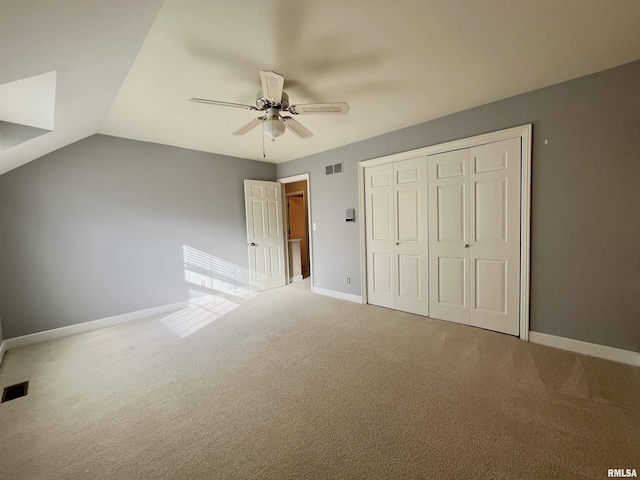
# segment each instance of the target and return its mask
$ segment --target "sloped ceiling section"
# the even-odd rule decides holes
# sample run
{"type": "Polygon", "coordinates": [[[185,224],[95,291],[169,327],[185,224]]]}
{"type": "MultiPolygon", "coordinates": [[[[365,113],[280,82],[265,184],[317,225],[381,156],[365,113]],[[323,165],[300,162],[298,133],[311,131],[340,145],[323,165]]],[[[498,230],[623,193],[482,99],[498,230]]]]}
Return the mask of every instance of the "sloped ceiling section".
{"type": "MultiPolygon", "coordinates": [[[[0,5],[0,86],[57,71],[55,99],[55,112],[52,131],[38,134],[12,129],[12,138],[19,134],[21,141],[0,152],[0,174],[97,132],[105,117],[146,37],[162,4],[161,0],[110,1],[96,0],[70,1],[1,0],[0,5]]],[[[29,118],[38,117],[38,110],[24,113],[29,118]]],[[[42,102],[42,109],[51,108],[51,102],[42,102]]],[[[41,125],[31,125],[40,129],[41,125]]]]}

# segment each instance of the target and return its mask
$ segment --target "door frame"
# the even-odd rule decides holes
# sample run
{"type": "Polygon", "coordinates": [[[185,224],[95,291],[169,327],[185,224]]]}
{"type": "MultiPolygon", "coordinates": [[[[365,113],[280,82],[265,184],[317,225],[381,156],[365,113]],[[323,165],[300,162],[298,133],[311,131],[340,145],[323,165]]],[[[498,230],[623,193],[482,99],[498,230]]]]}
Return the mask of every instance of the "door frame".
{"type": "MultiPolygon", "coordinates": [[[[307,192],[306,196],[307,208],[307,221],[308,237],[309,259],[309,274],[311,291],[313,291],[314,283],[313,251],[313,242],[311,210],[311,197],[310,174],[308,173],[301,174],[287,177],[278,178],[277,181],[283,184],[291,183],[305,180],[307,184],[307,192]]],[[[289,240],[287,228],[284,232],[287,245],[289,240]]]]}
{"type": "MultiPolygon", "coordinates": [[[[359,162],[358,167],[359,205],[362,218],[364,218],[365,206],[364,177],[365,168],[440,153],[467,148],[484,144],[497,142],[513,138],[520,138],[521,144],[520,240],[520,279],[519,318],[520,339],[529,341],[529,321],[530,313],[529,309],[530,289],[530,230],[531,208],[531,172],[532,124],[524,125],[439,144],[359,162]]],[[[361,286],[362,303],[367,304],[366,238],[365,224],[364,220],[360,225],[360,240],[361,286]]]]}

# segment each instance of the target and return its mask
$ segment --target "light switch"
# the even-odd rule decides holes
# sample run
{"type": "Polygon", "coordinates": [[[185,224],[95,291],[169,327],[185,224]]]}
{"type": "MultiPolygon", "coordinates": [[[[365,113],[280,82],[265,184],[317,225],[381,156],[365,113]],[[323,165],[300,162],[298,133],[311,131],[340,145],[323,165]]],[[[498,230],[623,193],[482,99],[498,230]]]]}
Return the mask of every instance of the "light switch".
{"type": "Polygon", "coordinates": [[[312,223],[312,227],[313,231],[316,231],[317,229],[317,225],[314,221],[314,223],[312,223]]]}

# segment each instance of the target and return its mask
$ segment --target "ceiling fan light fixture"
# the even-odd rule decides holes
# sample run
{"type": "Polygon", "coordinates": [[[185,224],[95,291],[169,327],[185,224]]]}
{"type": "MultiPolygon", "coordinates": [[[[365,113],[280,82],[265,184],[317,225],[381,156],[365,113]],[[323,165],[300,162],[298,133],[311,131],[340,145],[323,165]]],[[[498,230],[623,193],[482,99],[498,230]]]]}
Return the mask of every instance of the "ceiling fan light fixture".
{"type": "Polygon", "coordinates": [[[262,127],[263,133],[269,137],[274,141],[278,137],[285,133],[285,126],[283,121],[278,118],[274,117],[269,117],[263,121],[262,127]]]}

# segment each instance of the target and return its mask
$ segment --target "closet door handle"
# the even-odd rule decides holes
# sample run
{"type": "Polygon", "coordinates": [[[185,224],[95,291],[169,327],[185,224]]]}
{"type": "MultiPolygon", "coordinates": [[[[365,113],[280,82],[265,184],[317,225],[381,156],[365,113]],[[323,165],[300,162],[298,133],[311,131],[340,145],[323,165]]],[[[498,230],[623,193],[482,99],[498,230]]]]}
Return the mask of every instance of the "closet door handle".
{"type": "Polygon", "coordinates": [[[471,246],[468,244],[464,244],[464,248],[468,248],[471,246]]]}
{"type": "Polygon", "coordinates": [[[398,240],[396,243],[396,247],[398,245],[400,245],[400,243],[398,240]]]}
{"type": "Polygon", "coordinates": [[[251,241],[250,246],[257,246],[257,244],[252,242],[251,241]]]}

